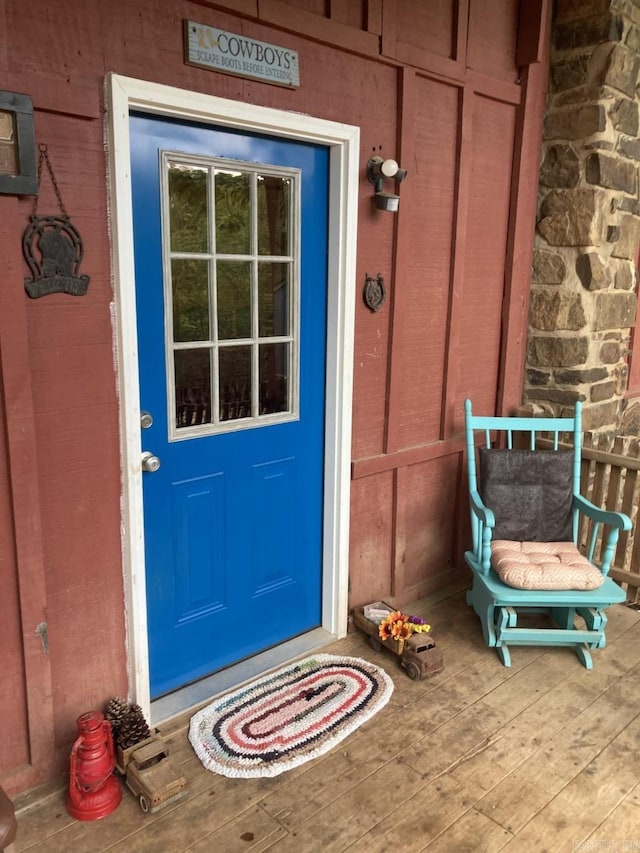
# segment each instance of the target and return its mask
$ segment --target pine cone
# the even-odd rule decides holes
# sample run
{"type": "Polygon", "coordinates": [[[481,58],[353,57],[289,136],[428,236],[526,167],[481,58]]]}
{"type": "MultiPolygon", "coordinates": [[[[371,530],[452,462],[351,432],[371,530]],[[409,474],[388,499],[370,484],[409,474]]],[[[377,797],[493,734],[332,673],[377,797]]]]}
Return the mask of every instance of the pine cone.
{"type": "Polygon", "coordinates": [[[139,705],[132,705],[124,718],[123,718],[116,736],[116,743],[124,750],[150,737],[151,732],[139,705]]]}
{"type": "Polygon", "coordinates": [[[121,697],[115,697],[110,700],[106,706],[105,717],[111,724],[114,740],[117,740],[117,735],[124,719],[131,710],[131,705],[127,700],[121,697]]]}

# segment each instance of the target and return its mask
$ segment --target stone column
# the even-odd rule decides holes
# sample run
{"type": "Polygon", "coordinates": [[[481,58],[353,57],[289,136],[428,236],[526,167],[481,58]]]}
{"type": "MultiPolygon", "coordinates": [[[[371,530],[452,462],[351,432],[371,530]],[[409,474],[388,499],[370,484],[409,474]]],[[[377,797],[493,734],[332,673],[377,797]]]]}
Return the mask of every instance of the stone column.
{"type": "Polygon", "coordinates": [[[550,88],[545,119],[531,297],[524,400],[547,414],[559,415],[579,399],[584,402],[585,429],[624,433],[638,420],[629,409],[625,414],[628,347],[636,313],[636,281],[635,258],[640,238],[640,205],[638,194],[638,168],[640,161],[638,76],[640,69],[640,0],[558,0],[551,53],[550,88]]]}

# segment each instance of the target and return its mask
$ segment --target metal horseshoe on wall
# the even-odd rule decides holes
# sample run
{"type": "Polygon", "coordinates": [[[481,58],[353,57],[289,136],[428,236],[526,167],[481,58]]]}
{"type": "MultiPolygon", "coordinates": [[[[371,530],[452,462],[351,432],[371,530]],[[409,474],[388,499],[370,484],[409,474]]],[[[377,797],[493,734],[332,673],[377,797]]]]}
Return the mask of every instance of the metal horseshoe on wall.
{"type": "Polygon", "coordinates": [[[73,224],[63,203],[61,194],[49,158],[46,144],[41,143],[38,147],[39,155],[37,171],[39,185],[44,164],[48,171],[60,209],[60,215],[37,215],[38,195],[34,200],[33,208],[29,223],[23,235],[22,243],[24,257],[33,276],[24,278],[25,289],[31,298],[36,298],[52,293],[63,292],[68,294],[81,296],[86,294],[90,279],[88,275],[79,275],[79,269],[84,253],[83,241],[77,229],[73,224]]]}
{"type": "Polygon", "coordinates": [[[382,307],[386,299],[386,291],[383,277],[379,272],[375,279],[367,273],[365,273],[365,285],[363,295],[365,303],[371,311],[376,312],[382,307]]]}

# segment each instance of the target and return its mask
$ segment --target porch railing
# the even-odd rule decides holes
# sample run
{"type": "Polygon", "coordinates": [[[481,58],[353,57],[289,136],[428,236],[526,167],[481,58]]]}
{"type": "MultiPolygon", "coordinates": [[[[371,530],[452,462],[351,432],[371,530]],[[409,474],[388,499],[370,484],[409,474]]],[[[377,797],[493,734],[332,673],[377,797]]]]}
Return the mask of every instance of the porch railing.
{"type": "MultiPolygon", "coordinates": [[[[626,437],[609,437],[605,435],[585,433],[582,456],[581,493],[596,505],[609,510],[625,512],[631,519],[634,527],[628,532],[621,532],[609,575],[626,589],[628,602],[638,602],[640,595],[640,531],[636,528],[639,522],[638,511],[640,500],[640,443],[637,439],[626,437]]],[[[580,543],[586,542],[588,531],[580,530],[580,543]]]]}
{"type": "MultiPolygon", "coordinates": [[[[610,569],[610,576],[626,590],[628,603],[640,603],[640,537],[638,509],[640,501],[640,441],[629,437],[612,437],[601,434],[584,433],[581,472],[581,494],[597,506],[609,510],[623,512],[631,518],[633,526],[631,531],[620,533],[614,559],[610,569]]],[[[587,550],[591,533],[589,521],[583,517],[577,543],[583,551],[587,550]]],[[[539,446],[551,448],[551,442],[544,434],[539,441],[539,446]]],[[[560,442],[560,449],[571,449],[571,445],[560,442]]],[[[595,556],[598,556],[602,538],[596,544],[595,556]]]]}

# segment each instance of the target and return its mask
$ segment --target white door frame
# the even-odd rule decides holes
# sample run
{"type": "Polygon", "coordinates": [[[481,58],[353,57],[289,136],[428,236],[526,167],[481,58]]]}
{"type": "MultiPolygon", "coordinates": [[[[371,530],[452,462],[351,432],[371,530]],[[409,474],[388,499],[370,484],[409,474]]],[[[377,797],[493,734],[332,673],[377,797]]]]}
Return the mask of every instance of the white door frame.
{"type": "Polygon", "coordinates": [[[129,678],[131,695],[149,717],[150,709],[141,457],[140,410],[135,289],[129,120],[131,109],[329,146],[329,199],[327,339],[322,610],[322,628],[337,637],[346,635],[348,608],[348,559],[356,248],[359,171],[359,128],[286,111],[252,105],[109,73],[106,81],[108,177],[114,299],[113,307],[114,341],[120,408],[122,471],[122,538],[129,678]]]}

